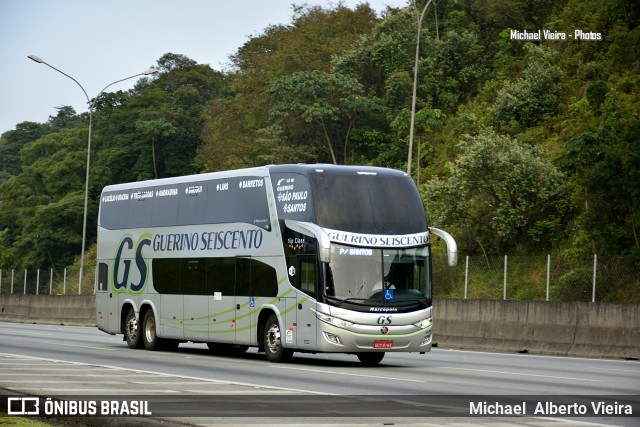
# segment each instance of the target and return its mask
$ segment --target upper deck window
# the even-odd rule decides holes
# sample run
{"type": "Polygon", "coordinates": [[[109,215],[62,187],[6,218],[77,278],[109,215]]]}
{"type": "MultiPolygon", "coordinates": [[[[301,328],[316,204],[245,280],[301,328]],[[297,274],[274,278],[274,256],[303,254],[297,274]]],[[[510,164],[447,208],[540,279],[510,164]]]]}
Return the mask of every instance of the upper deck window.
{"type": "Polygon", "coordinates": [[[201,181],[141,187],[135,189],[104,192],[101,197],[100,226],[109,229],[118,229],[175,226],[240,222],[254,225],[270,231],[270,217],[264,178],[252,176],[201,181]]]}
{"type": "Polygon", "coordinates": [[[427,224],[423,205],[415,184],[408,176],[392,174],[360,174],[353,172],[324,171],[310,174],[316,221],[322,227],[338,230],[367,234],[392,234],[397,235],[418,233],[427,231],[427,224]]]}

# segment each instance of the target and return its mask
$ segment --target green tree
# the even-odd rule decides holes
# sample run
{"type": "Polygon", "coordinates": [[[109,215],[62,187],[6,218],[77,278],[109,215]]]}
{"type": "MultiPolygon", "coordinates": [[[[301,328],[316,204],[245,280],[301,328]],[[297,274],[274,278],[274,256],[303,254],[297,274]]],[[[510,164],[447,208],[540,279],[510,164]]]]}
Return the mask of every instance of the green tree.
{"type": "MultiPolygon", "coordinates": [[[[418,186],[421,183],[420,174],[423,164],[422,160],[428,153],[433,152],[433,147],[427,140],[427,136],[436,130],[442,128],[444,115],[439,109],[424,108],[416,112],[415,119],[414,129],[417,139],[417,155],[415,158],[418,166],[414,169],[417,171],[416,182],[418,186]]],[[[394,120],[391,124],[392,129],[404,138],[408,137],[410,125],[410,111],[407,109],[403,109],[394,120]]]]}
{"type": "Polygon", "coordinates": [[[461,155],[452,166],[450,175],[446,178],[433,178],[424,187],[425,203],[433,224],[447,224],[460,241],[463,250],[471,252],[500,253],[520,247],[529,247],[536,243],[542,249],[549,249],[549,245],[562,239],[566,219],[570,209],[569,192],[565,177],[537,148],[525,145],[507,136],[497,134],[493,129],[487,128],[476,136],[463,140],[460,144],[461,155]]]}
{"type": "Polygon", "coordinates": [[[202,112],[206,105],[213,100],[222,97],[226,87],[223,75],[206,65],[202,65],[182,55],[167,53],[158,60],[159,75],[154,79],[141,79],[128,98],[122,97],[117,98],[118,105],[110,105],[111,111],[98,123],[97,144],[103,144],[99,159],[106,181],[101,184],[189,174],[199,170],[194,161],[198,148],[202,145],[204,123],[202,112]]]}
{"type": "Polygon", "coordinates": [[[16,125],[15,130],[11,130],[4,133],[0,138],[0,183],[9,176],[18,175],[21,170],[20,151],[25,144],[36,140],[51,131],[49,126],[45,124],[41,124],[33,122],[23,122],[16,125]]]}
{"type": "MultiPolygon", "coordinates": [[[[205,130],[202,136],[204,143],[198,150],[197,163],[209,171],[232,167],[250,166],[266,162],[333,161],[321,125],[312,128],[300,117],[286,117],[275,111],[284,108],[286,100],[273,90],[274,85],[282,85],[296,73],[320,72],[331,75],[332,58],[351,47],[361,36],[369,31],[377,20],[372,9],[364,3],[352,10],[340,4],[329,9],[313,6],[295,7],[292,24],[270,26],[261,34],[251,38],[231,58],[234,69],[227,76],[228,86],[231,92],[226,98],[213,100],[204,111],[205,130]],[[276,110],[271,107],[274,102],[280,103],[276,110]]],[[[353,136],[353,118],[346,117],[346,125],[337,123],[335,117],[325,124],[337,160],[348,149],[346,132],[353,136]],[[333,134],[334,130],[343,134],[333,134]],[[340,146],[342,154],[338,152],[340,146]]],[[[359,106],[354,98],[347,100],[351,107],[331,105],[342,110],[359,106]]],[[[318,118],[324,114],[317,111],[313,115],[318,118]]],[[[322,119],[327,120],[330,115],[324,115],[322,119]]],[[[312,115],[309,108],[307,118],[312,115]]],[[[322,107],[326,113],[326,104],[322,107]]]]}
{"type": "Polygon", "coordinates": [[[173,135],[177,132],[171,122],[163,118],[152,120],[140,120],[136,121],[135,128],[137,133],[148,136],[146,137],[151,141],[154,176],[157,180],[158,176],[156,161],[156,144],[161,137],[166,138],[173,135]]]}
{"type": "MultiPolygon", "coordinates": [[[[638,76],[627,75],[612,81],[611,87],[607,92],[599,109],[599,128],[585,132],[570,139],[566,145],[566,155],[562,160],[563,166],[576,185],[575,200],[581,210],[576,222],[577,230],[574,236],[574,246],[602,253],[617,253],[640,249],[640,131],[640,99],[634,89],[640,83],[638,76]]],[[[588,91],[586,97],[590,96],[588,91]]]]}
{"type": "Polygon", "coordinates": [[[348,149],[348,142],[349,134],[353,127],[362,89],[361,85],[353,78],[339,74],[316,71],[309,72],[298,72],[277,81],[271,88],[271,93],[274,100],[271,109],[271,117],[281,123],[290,135],[296,140],[296,134],[302,133],[309,134],[308,124],[316,128],[319,133],[311,141],[324,141],[325,147],[330,159],[334,164],[338,164],[338,155],[334,147],[343,146],[343,153],[340,157],[343,163],[348,149]]]}
{"type": "MultiPolygon", "coordinates": [[[[1,200],[0,207],[0,260],[4,264],[19,268],[49,267],[62,268],[70,264],[73,258],[80,250],[82,229],[86,151],[86,130],[68,129],[61,132],[48,134],[37,140],[26,144],[21,151],[22,173],[12,177],[0,185],[1,200]]],[[[92,219],[95,223],[97,205],[92,201],[90,210],[92,219]]],[[[95,233],[89,228],[89,238],[95,237],[95,233]]]]}
{"type": "Polygon", "coordinates": [[[560,86],[562,75],[561,69],[553,63],[557,55],[552,51],[530,45],[528,63],[522,77],[513,82],[508,82],[499,91],[495,106],[495,116],[496,122],[502,125],[518,128],[525,128],[537,124],[546,116],[555,115],[558,111],[560,96],[560,86]]]}

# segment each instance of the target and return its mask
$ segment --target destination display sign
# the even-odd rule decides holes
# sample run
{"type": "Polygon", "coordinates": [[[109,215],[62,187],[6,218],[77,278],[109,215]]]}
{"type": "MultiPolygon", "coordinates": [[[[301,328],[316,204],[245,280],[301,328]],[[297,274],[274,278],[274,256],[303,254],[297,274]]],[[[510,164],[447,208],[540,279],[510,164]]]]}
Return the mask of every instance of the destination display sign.
{"type": "Polygon", "coordinates": [[[279,219],[289,219],[303,221],[308,221],[313,218],[312,211],[312,197],[309,182],[305,176],[297,173],[272,173],[272,182],[278,215],[279,219]]]}
{"type": "Polygon", "coordinates": [[[429,243],[429,234],[428,232],[405,235],[383,235],[361,234],[347,232],[329,229],[325,229],[331,241],[348,245],[372,247],[409,247],[422,246],[429,243]]]}

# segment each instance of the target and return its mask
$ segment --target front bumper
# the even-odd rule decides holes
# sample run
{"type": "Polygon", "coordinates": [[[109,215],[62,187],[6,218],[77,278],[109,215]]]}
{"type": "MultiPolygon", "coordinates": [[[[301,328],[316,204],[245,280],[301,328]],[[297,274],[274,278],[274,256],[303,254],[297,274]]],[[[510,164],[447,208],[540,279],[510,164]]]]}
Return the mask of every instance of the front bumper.
{"type": "Polygon", "coordinates": [[[431,326],[411,331],[406,331],[406,327],[399,328],[387,327],[387,333],[382,333],[381,326],[358,326],[359,332],[341,328],[323,322],[319,322],[318,350],[324,352],[340,352],[344,353],[355,352],[427,352],[431,350],[432,342],[431,326]],[[362,329],[369,329],[368,333],[362,329]]]}

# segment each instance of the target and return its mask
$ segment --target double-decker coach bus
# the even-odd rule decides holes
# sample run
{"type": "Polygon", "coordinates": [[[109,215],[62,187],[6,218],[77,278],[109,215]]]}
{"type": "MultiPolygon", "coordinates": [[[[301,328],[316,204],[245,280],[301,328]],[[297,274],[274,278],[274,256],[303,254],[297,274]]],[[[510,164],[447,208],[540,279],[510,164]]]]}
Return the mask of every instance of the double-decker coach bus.
{"type": "Polygon", "coordinates": [[[255,346],[272,362],[286,361],[295,352],[336,352],[356,354],[363,364],[378,364],[387,352],[428,352],[432,345],[432,304],[430,232],[446,239],[450,265],[456,264],[456,243],[447,233],[427,226],[423,204],[413,180],[405,173],[383,168],[327,165],[274,165],[262,167],[106,186],[100,197],[96,279],[97,326],[109,334],[123,334],[129,347],[151,350],[176,347],[181,341],[204,342],[215,352],[239,352],[255,346]]]}

